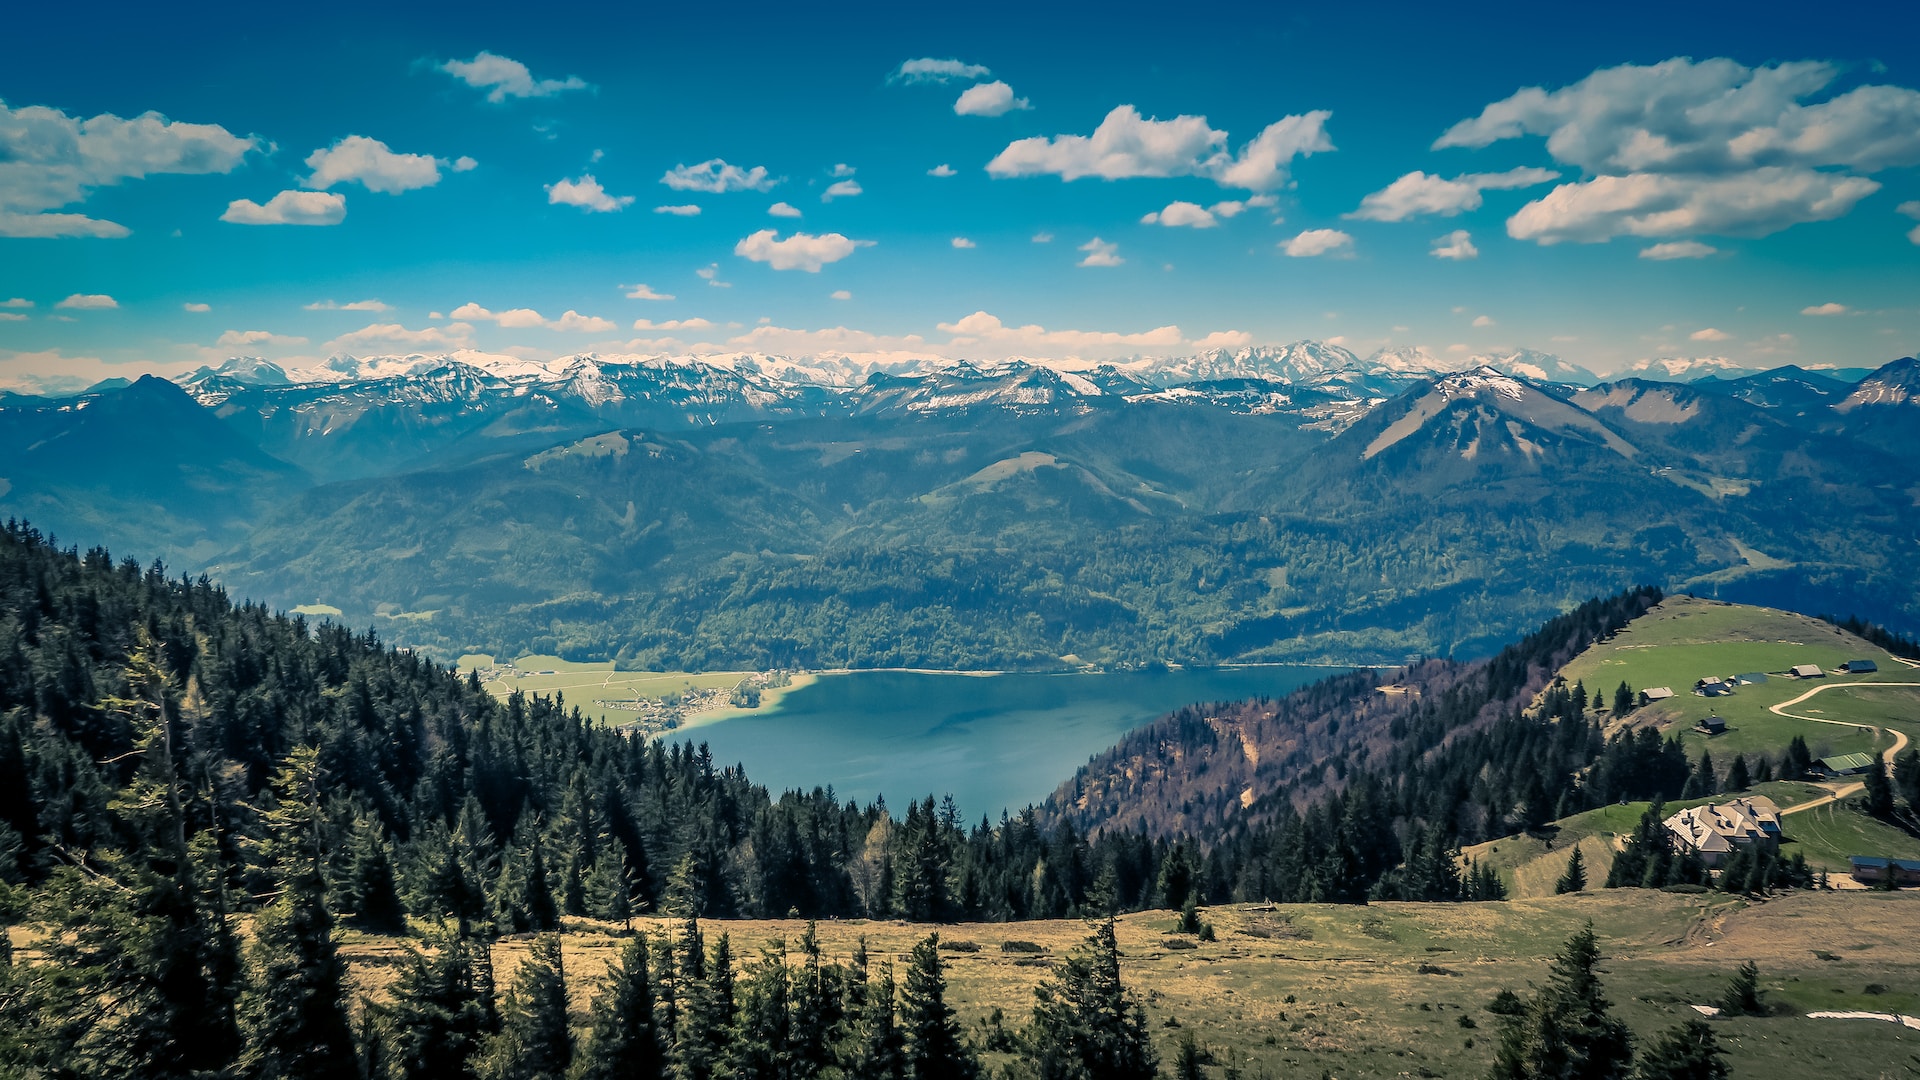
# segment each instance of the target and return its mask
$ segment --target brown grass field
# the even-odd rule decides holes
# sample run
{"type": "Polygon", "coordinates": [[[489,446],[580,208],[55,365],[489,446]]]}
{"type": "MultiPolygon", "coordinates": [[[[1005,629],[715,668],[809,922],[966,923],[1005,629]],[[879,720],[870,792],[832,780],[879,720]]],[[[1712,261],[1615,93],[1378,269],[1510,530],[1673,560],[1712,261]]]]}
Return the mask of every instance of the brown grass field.
{"type": "MultiPolygon", "coordinates": [[[[1800,893],[1755,903],[1720,896],[1597,890],[1583,894],[1487,904],[1284,905],[1266,912],[1225,907],[1205,911],[1220,939],[1187,951],[1169,948],[1172,912],[1135,913],[1118,921],[1125,980],[1144,1001],[1167,1057],[1181,1031],[1191,1029],[1216,1058],[1215,1077],[1230,1063],[1245,1077],[1476,1077],[1484,1074],[1498,1036],[1499,1019],[1483,1008],[1502,986],[1526,994],[1563,940],[1590,919],[1603,943],[1608,994],[1641,1041],[1690,1014],[1688,1004],[1715,1002],[1736,966],[1751,958],[1779,1015],[1716,1021],[1737,1079],[1920,1077],[1920,1033],[1888,1022],[1807,1018],[1809,1010],[1859,1010],[1920,1015],[1920,949],[1912,944],[1920,918],[1920,893],[1800,893]]],[[[970,1028],[999,1008],[1012,1026],[1030,1016],[1033,988],[1088,932],[1079,921],[921,926],[890,922],[822,922],[818,931],[829,960],[845,960],[864,936],[876,961],[900,958],[927,933],[980,946],[977,952],[945,952],[951,996],[970,1028]],[[1007,940],[1037,943],[1041,954],[1004,953],[1007,940]]],[[[581,1023],[598,977],[625,940],[618,926],[569,922],[565,958],[581,1023]]],[[[344,944],[357,989],[378,997],[404,958],[405,942],[348,935],[344,944]]],[[[750,961],[769,940],[796,941],[805,926],[800,921],[709,921],[708,942],[727,933],[736,956],[750,961]]],[[[496,948],[496,968],[503,985],[526,949],[525,941],[507,940],[496,948]]],[[[675,923],[642,919],[635,929],[672,933],[675,923]]]]}

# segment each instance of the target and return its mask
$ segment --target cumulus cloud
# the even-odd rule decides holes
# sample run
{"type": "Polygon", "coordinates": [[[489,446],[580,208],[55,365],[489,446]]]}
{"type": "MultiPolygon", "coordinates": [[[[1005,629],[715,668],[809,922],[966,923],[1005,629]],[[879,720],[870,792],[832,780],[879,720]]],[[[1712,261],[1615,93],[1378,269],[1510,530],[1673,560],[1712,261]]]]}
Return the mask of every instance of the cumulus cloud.
{"type": "Polygon", "coordinates": [[[953,110],[957,115],[995,117],[1003,115],[1010,111],[1025,110],[1031,107],[1028,99],[1016,97],[1010,85],[1001,80],[989,83],[981,83],[970,87],[961,93],[953,105],[953,110]]]}
{"type": "Polygon", "coordinates": [[[1342,231],[1333,229],[1315,229],[1303,231],[1280,245],[1285,254],[1291,257],[1310,257],[1347,252],[1352,249],[1353,242],[1351,236],[1342,231]]]}
{"type": "Polygon", "coordinates": [[[1835,302],[1828,302],[1814,305],[1803,308],[1800,313],[1805,316],[1835,316],[1847,314],[1852,310],[1846,305],[1835,302]]]}
{"type": "Polygon", "coordinates": [[[36,306],[34,301],[25,298],[15,297],[0,302],[0,309],[30,309],[36,306]]]}
{"type": "Polygon", "coordinates": [[[949,164],[943,163],[928,171],[926,175],[943,178],[957,175],[957,170],[953,169],[949,164]]]}
{"type": "Polygon", "coordinates": [[[8,321],[12,322],[25,321],[30,317],[26,315],[15,312],[5,311],[0,311],[0,321],[8,321]]]}
{"type": "Polygon", "coordinates": [[[1689,335],[1691,341],[1716,342],[1728,340],[1732,335],[1716,328],[1708,327],[1694,332],[1689,335]]]}
{"type": "Polygon", "coordinates": [[[1446,235],[1435,240],[1429,254],[1434,257],[1454,261],[1463,261],[1477,259],[1480,250],[1473,244],[1468,230],[1461,229],[1453,231],[1446,235]]]}
{"type": "Polygon", "coordinates": [[[671,332],[685,330],[706,330],[714,328],[715,324],[707,319],[695,317],[683,320],[668,320],[656,323],[650,320],[642,319],[635,321],[632,328],[637,331],[671,332]]]}
{"type": "Polygon", "coordinates": [[[674,190],[697,191],[716,194],[747,190],[768,191],[779,182],[770,177],[766,168],[761,166],[745,169],[716,158],[693,165],[679,165],[662,176],[661,182],[674,190]]]}
{"type": "Polygon", "coordinates": [[[170,121],[154,111],[129,119],[106,113],[83,119],[52,108],[34,106],[12,109],[0,100],[0,237],[124,237],[130,232],[124,226],[78,213],[48,213],[85,200],[94,190],[158,174],[218,174],[231,172],[258,143],[257,138],[236,136],[221,126],[170,121]]]}
{"type": "MultiPolygon", "coordinates": [[[[1898,213],[1920,220],[1920,200],[1903,202],[1896,208],[1898,213]]],[[[1916,245],[1920,245],[1920,225],[1916,227],[1907,233],[1907,238],[1916,245]]]]}
{"type": "Polygon", "coordinates": [[[328,341],[323,347],[327,352],[346,353],[395,346],[411,349],[434,348],[466,348],[473,344],[470,323],[454,322],[442,327],[424,327],[415,331],[397,323],[372,324],[328,341]]]}
{"type": "Polygon", "coordinates": [[[1130,104],[1114,108],[1090,136],[1066,135],[1020,139],[1010,144],[987,165],[988,173],[997,178],[1055,175],[1069,181],[1091,176],[1110,180],[1140,177],[1204,176],[1224,186],[1264,191],[1285,185],[1293,158],[1334,149],[1323,128],[1330,113],[1320,111],[1285,118],[1269,126],[1234,157],[1228,150],[1228,133],[1211,128],[1205,117],[1181,115],[1167,121],[1145,118],[1130,104]]]}
{"type": "Polygon", "coordinates": [[[439,65],[439,69],[474,88],[487,91],[486,100],[498,104],[512,98],[537,98],[553,96],[566,91],[589,89],[589,84],[575,75],[562,79],[535,79],[525,63],[482,50],[471,61],[452,60],[439,65]]]}
{"type": "Polygon", "coordinates": [[[392,310],[391,306],[377,299],[368,299],[341,304],[331,299],[303,304],[303,310],[312,311],[384,312],[392,310]]]}
{"type": "Polygon", "coordinates": [[[98,357],[67,355],[56,349],[31,352],[0,349],[0,389],[9,389],[31,394],[55,395],[76,393],[106,379],[136,377],[143,374],[174,375],[190,369],[191,363],[155,363],[145,360],[123,363],[109,363],[98,357]]]}
{"type": "Polygon", "coordinates": [[[346,201],[344,195],[330,192],[286,190],[274,196],[264,205],[245,199],[232,200],[221,217],[221,221],[245,225],[279,225],[328,226],[340,224],[346,215],[346,201]]]}
{"type": "Polygon", "coordinates": [[[1504,172],[1466,174],[1449,179],[1419,171],[1408,173],[1380,191],[1365,196],[1357,210],[1343,216],[1352,219],[1397,222],[1419,215],[1453,216],[1479,208],[1483,203],[1482,191],[1524,188],[1557,179],[1560,173],[1548,169],[1521,167],[1504,172]]]}
{"type": "Polygon", "coordinates": [[[956,59],[919,58],[905,61],[889,77],[889,82],[902,82],[910,84],[932,82],[941,83],[957,80],[977,80],[992,74],[987,67],[963,62],[956,59]]]}
{"type": "Polygon", "coordinates": [[[1582,169],[1589,179],[1563,185],[1523,209],[1508,223],[1511,235],[1545,244],[1566,240],[1597,242],[1617,236],[1673,236],[1692,232],[1763,236],[1798,224],[1840,217],[1880,185],[1858,174],[1920,163],[1920,90],[1869,84],[1816,102],[1842,72],[1838,65],[1820,61],[1776,63],[1750,68],[1724,57],[1704,60],[1677,58],[1651,65],[1624,65],[1597,71],[1561,89],[1525,88],[1451,127],[1433,146],[1478,148],[1506,139],[1541,135],[1553,160],[1582,169]]]}
{"type": "Polygon", "coordinates": [[[956,249],[972,249],[977,247],[976,243],[969,238],[956,236],[951,241],[951,246],[956,249]]]}
{"type": "Polygon", "coordinates": [[[1253,343],[1253,335],[1244,331],[1214,331],[1192,342],[1194,348],[1200,350],[1225,349],[1236,349],[1248,347],[1253,343]]]}
{"type": "Polygon", "coordinates": [[[611,196],[592,174],[584,174],[577,180],[563,179],[545,187],[550,205],[569,205],[578,207],[589,212],[613,212],[635,202],[635,196],[611,196]]]}
{"type": "MultiPolygon", "coordinates": [[[[363,136],[350,135],[327,148],[317,149],[304,160],[312,174],[301,185],[311,189],[324,190],[344,182],[359,182],[369,191],[394,194],[435,185],[440,181],[440,161],[429,155],[393,153],[384,142],[363,136]]],[[[471,168],[472,159],[463,158],[471,168]]]]}
{"type": "Polygon", "coordinates": [[[55,304],[56,309],[83,310],[99,310],[116,309],[120,306],[116,299],[107,294],[84,294],[74,293],[55,304]]]}
{"type": "Polygon", "coordinates": [[[702,211],[700,206],[696,204],[680,204],[678,205],[662,205],[654,207],[654,213],[685,217],[698,216],[702,211]]]}
{"type": "Polygon", "coordinates": [[[1471,325],[1476,328],[1486,328],[1496,325],[1495,320],[1488,316],[1484,315],[1479,315],[1473,320],[1471,325]]]}
{"type": "Polygon", "coordinates": [[[616,328],[616,324],[603,318],[582,315],[570,309],[556,319],[546,319],[536,310],[527,307],[494,312],[471,301],[450,312],[450,318],[461,322],[487,321],[507,329],[541,328],[564,332],[606,332],[616,328]]]}
{"type": "Polygon", "coordinates": [[[189,313],[207,313],[211,311],[211,306],[203,302],[187,302],[182,305],[183,310],[189,313]]]}
{"type": "Polygon", "coordinates": [[[258,345],[290,346],[304,344],[308,341],[306,337],[282,335],[263,330],[227,330],[216,340],[216,345],[223,348],[247,348],[258,345]]]}
{"type": "Polygon", "coordinates": [[[784,201],[780,201],[769,207],[768,213],[772,216],[787,218],[797,218],[802,216],[802,211],[784,201]]]}
{"type": "Polygon", "coordinates": [[[852,294],[849,290],[841,289],[833,291],[830,295],[830,299],[843,301],[852,299],[852,294]]]}
{"type": "Polygon", "coordinates": [[[1100,237],[1095,237],[1087,243],[1079,246],[1078,250],[1088,253],[1076,265],[1083,267],[1114,267],[1122,264],[1126,261],[1118,255],[1118,244],[1104,241],[1100,237]]]}
{"type": "Polygon", "coordinates": [[[1180,329],[1173,324],[1138,333],[1072,330],[1048,330],[1038,325],[1007,326],[997,317],[984,311],[977,311],[953,322],[936,324],[939,330],[952,336],[952,344],[959,346],[992,346],[1009,351],[1038,353],[1121,347],[1176,347],[1184,343],[1180,329]]]}
{"type": "Polygon", "coordinates": [[[658,292],[645,283],[632,286],[621,285],[620,288],[631,290],[625,293],[626,298],[653,301],[670,301],[676,298],[671,294],[666,294],[658,292]]]}
{"type": "Polygon", "coordinates": [[[1639,258],[1657,261],[1665,261],[1702,258],[1719,253],[1718,249],[1710,245],[1696,241],[1677,241],[1658,243],[1642,249],[1638,254],[1639,258]]]}
{"type": "Polygon", "coordinates": [[[861,247],[873,246],[874,241],[851,239],[839,233],[816,235],[798,232],[785,239],[779,239],[776,229],[759,230],[738,242],[733,250],[735,254],[755,262],[765,263],[775,270],[802,270],[812,273],[818,272],[824,265],[845,259],[861,247]]]}
{"type": "Polygon", "coordinates": [[[1140,219],[1142,224],[1156,224],[1167,227],[1213,228],[1221,218],[1232,218],[1245,210],[1250,203],[1243,201],[1220,201],[1206,208],[1192,202],[1175,200],[1159,211],[1149,212],[1140,219]]]}
{"type": "Polygon", "coordinates": [[[1042,231],[1034,234],[1031,238],[1031,242],[1036,243],[1051,243],[1055,236],[1050,232],[1042,231]]]}
{"type": "Polygon", "coordinates": [[[834,198],[843,197],[853,197],[863,194],[863,188],[856,180],[846,179],[834,183],[827,188],[821,197],[821,202],[831,202],[834,198]]]}
{"type": "Polygon", "coordinates": [[[732,288],[731,283],[719,279],[719,268],[717,262],[695,271],[696,275],[707,282],[710,287],[723,288],[732,288]]]}

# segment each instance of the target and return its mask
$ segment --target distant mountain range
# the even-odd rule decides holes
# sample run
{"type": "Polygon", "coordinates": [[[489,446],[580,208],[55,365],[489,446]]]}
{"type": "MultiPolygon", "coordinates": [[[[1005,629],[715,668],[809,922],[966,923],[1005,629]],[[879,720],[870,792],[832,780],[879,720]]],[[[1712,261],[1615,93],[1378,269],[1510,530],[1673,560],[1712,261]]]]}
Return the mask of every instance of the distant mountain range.
{"type": "Polygon", "coordinates": [[[153,377],[64,399],[0,399],[0,509],[70,539],[218,575],[238,592],[276,605],[317,604],[394,641],[452,650],[567,652],[650,667],[831,666],[1045,667],[1240,660],[1388,661],[1485,649],[1576,599],[1643,582],[1808,610],[1852,611],[1907,630],[1920,625],[1920,511],[1920,376],[1907,358],[1851,382],[1791,367],[1749,375],[1720,368],[1692,383],[1638,377],[1601,382],[1552,355],[1518,351],[1459,371],[1417,350],[1360,357],[1333,344],[1303,343],[1066,369],[1023,360],[867,369],[841,358],[577,356],[546,364],[451,355],[335,359],[314,373],[241,358],[170,383],[153,377]]]}

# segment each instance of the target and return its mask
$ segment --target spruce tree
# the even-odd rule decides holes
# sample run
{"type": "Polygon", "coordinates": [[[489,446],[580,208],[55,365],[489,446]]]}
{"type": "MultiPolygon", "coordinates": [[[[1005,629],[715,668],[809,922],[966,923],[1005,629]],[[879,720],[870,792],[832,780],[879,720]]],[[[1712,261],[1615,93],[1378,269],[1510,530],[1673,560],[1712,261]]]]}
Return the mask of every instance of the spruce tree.
{"type": "Polygon", "coordinates": [[[1564,872],[1555,885],[1555,894],[1563,894],[1583,892],[1587,884],[1587,877],[1582,850],[1576,845],[1570,855],[1564,872]]]}
{"type": "Polygon", "coordinates": [[[566,983],[561,942],[558,934],[546,933],[533,939],[527,959],[522,961],[501,1012],[501,1028],[483,1047],[478,1073],[482,1080],[565,1080],[574,1057],[574,1043],[568,1020],[566,983]]]}
{"type": "Polygon", "coordinates": [[[1599,949],[1591,924],[1570,938],[1551,965],[1548,985],[1538,991],[1524,1013],[1505,1025],[1489,1079],[1494,1080],[1534,1080],[1540,1076],[1569,1080],[1625,1080],[1632,1060],[1631,1038],[1624,1024],[1609,1014],[1610,1005],[1598,980],[1599,949]]]}
{"type": "Polygon", "coordinates": [[[906,983],[901,998],[900,1023],[905,1043],[905,1075],[911,1080],[973,1080],[981,1074],[979,1064],[971,1049],[962,1042],[960,1023],[945,999],[945,983],[936,932],[919,942],[910,954],[906,983]]]}
{"type": "Polygon", "coordinates": [[[640,933],[626,944],[619,959],[610,967],[599,994],[593,1000],[590,1013],[590,1038],[578,1055],[576,1080],[666,1080],[666,1056],[656,1024],[655,1001],[649,973],[649,944],[646,935],[640,933]]]}
{"type": "Polygon", "coordinates": [[[1920,816],[1920,748],[1910,747],[1896,759],[1894,775],[1894,786],[1901,799],[1906,803],[1908,813],[1920,816]]]}
{"type": "Polygon", "coordinates": [[[1148,1080],[1157,1074],[1158,1061],[1142,1006],[1127,993],[1121,982],[1113,919],[1099,923],[1092,937],[1035,990],[1037,1002],[1024,1040],[1041,1080],[1148,1080]]]}
{"type": "Polygon", "coordinates": [[[1750,959],[1740,967],[1730,981],[1721,1001],[1721,1011],[1725,1016],[1760,1016],[1766,1013],[1762,992],[1759,986],[1757,965],[1750,959]]]}
{"type": "Polygon", "coordinates": [[[1702,1019],[1694,1017],[1663,1033],[1645,1048],[1634,1076],[1635,1080],[1727,1080],[1730,1073],[1720,1046],[1711,1026],[1702,1019]]]}
{"type": "Polygon", "coordinates": [[[442,933],[429,942],[431,953],[414,950],[381,1013],[383,1040],[387,1046],[392,1080],[471,1080],[470,1062],[492,1029],[493,1008],[475,958],[475,942],[442,933]]]}
{"type": "Polygon", "coordinates": [[[373,932],[392,935],[404,932],[406,911],[399,895],[387,835],[378,818],[368,814],[356,816],[347,852],[346,868],[338,890],[347,917],[354,925],[373,932]]]}
{"type": "Polygon", "coordinates": [[[1746,757],[1743,753],[1735,756],[1730,767],[1725,787],[1728,792],[1739,792],[1746,791],[1752,784],[1746,757]]]}
{"type": "Polygon", "coordinates": [[[1203,1053],[1191,1028],[1183,1031],[1177,1045],[1173,1074],[1175,1080],[1205,1080],[1203,1053]]]}
{"type": "Polygon", "coordinates": [[[905,1080],[906,1057],[903,1033],[895,1021],[894,1004],[896,986],[891,962],[882,964],[877,979],[865,987],[863,1005],[859,1013],[856,1030],[857,1040],[847,1060],[845,1071],[848,1076],[868,1080],[905,1080]]]}
{"type": "Polygon", "coordinates": [[[737,1019],[726,1045],[731,1080],[789,1080],[798,1075],[793,1045],[799,1026],[790,1006],[790,982],[784,943],[766,947],[758,961],[746,971],[741,990],[737,1019]]]}
{"type": "Polygon", "coordinates": [[[1862,807],[1867,814],[1884,820],[1892,816],[1895,804],[1893,784],[1888,774],[1884,758],[1876,757],[1873,762],[1862,774],[1865,789],[1862,807]]]}
{"type": "Polygon", "coordinates": [[[1612,713],[1617,718],[1623,717],[1633,710],[1635,702],[1634,693],[1626,682],[1622,681],[1617,688],[1614,695],[1612,713]]]}

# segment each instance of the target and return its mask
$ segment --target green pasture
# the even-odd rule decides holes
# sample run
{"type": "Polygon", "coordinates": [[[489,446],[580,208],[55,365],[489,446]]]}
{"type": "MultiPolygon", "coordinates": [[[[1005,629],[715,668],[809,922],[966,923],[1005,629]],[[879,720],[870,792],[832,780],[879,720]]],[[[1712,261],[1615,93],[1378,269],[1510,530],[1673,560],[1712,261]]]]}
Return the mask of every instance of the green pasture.
{"type": "Polygon", "coordinates": [[[503,699],[516,692],[546,696],[563,695],[568,705],[579,707],[583,714],[602,723],[619,724],[634,720],[637,711],[596,705],[595,701],[653,699],[698,689],[731,689],[752,672],[640,672],[616,670],[614,662],[574,662],[550,655],[526,655],[514,660],[511,667],[493,666],[493,658],[471,653],[458,661],[463,670],[491,668],[493,676],[484,684],[492,693],[503,699]]]}
{"type": "Polygon", "coordinates": [[[1796,853],[1802,854],[1810,865],[1837,873],[1848,870],[1848,856],[1859,855],[1920,859],[1920,840],[1902,830],[1877,820],[1860,811],[1860,800],[1855,797],[1785,817],[1783,823],[1786,840],[1781,846],[1781,856],[1790,858],[1796,853]]]}

